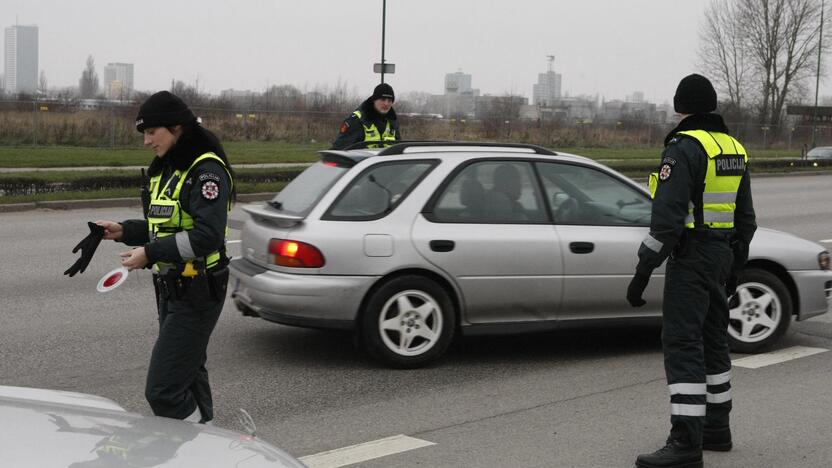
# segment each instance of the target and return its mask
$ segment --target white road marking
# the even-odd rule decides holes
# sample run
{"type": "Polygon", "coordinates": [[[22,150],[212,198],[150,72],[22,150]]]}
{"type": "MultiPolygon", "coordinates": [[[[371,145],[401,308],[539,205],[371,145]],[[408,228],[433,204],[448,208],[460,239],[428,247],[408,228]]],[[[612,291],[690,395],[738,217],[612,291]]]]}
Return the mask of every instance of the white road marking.
{"type": "Polygon", "coordinates": [[[820,243],[832,243],[832,239],[826,239],[824,240],[819,240],[820,243]]]}
{"type": "Polygon", "coordinates": [[[336,468],[354,464],[427,446],[435,445],[435,443],[403,435],[398,435],[390,437],[306,456],[298,458],[310,468],[336,468]]]}
{"type": "Polygon", "coordinates": [[[795,346],[768,353],[759,354],[738,359],[731,361],[734,366],[754,369],[780,363],[829,351],[828,349],[807,347],[799,346],[795,346]]]}
{"type": "Polygon", "coordinates": [[[236,244],[241,242],[241,240],[230,240],[232,241],[228,241],[225,243],[230,244],[236,244]]]}

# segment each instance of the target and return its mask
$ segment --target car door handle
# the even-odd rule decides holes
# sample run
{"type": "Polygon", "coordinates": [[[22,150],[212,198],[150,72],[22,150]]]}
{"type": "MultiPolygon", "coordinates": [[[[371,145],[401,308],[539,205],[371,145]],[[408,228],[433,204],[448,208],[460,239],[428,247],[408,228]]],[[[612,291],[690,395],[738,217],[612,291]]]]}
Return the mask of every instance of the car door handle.
{"type": "Polygon", "coordinates": [[[431,250],[437,252],[448,252],[453,250],[455,246],[455,242],[451,240],[431,240],[429,243],[431,250]]]}
{"type": "Polygon", "coordinates": [[[594,248],[594,243],[590,242],[572,242],[569,244],[571,252],[578,254],[587,254],[593,252],[594,248]]]}

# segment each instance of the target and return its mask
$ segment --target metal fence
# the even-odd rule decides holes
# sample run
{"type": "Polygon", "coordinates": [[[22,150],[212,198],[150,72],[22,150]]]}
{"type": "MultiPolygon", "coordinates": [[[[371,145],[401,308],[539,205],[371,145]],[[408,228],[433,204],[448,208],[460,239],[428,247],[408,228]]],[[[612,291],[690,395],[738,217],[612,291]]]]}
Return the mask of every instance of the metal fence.
{"type": "MultiPolygon", "coordinates": [[[[496,115],[485,119],[438,119],[433,117],[401,116],[400,121],[404,138],[431,140],[479,140],[520,142],[538,144],[550,147],[598,146],[660,146],[665,136],[674,126],[674,122],[660,123],[631,120],[611,122],[577,122],[509,119],[496,115]]],[[[0,146],[37,146],[60,145],[96,147],[125,147],[141,145],[142,140],[133,125],[138,109],[136,105],[120,105],[83,101],[0,101],[0,146]]],[[[281,141],[295,143],[329,142],[334,140],[345,112],[300,111],[260,109],[224,109],[195,107],[194,111],[200,116],[205,126],[215,132],[222,141],[281,141]]],[[[812,125],[807,123],[771,126],[748,122],[727,122],[733,134],[749,148],[772,148],[805,152],[812,143],[812,125]]],[[[817,146],[832,145],[832,126],[826,122],[815,127],[817,146]]]]}

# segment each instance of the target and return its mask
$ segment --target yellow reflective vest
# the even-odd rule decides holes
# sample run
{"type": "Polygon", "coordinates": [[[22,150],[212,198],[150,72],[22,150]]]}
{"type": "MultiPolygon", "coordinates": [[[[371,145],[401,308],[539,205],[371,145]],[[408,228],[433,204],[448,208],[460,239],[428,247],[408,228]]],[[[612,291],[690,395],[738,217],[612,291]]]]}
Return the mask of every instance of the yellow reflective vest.
{"type": "Polygon", "coordinates": [[[357,110],[352,113],[361,121],[364,131],[364,142],[379,142],[383,144],[375,144],[367,145],[368,148],[385,147],[396,141],[396,132],[391,126],[389,121],[387,121],[384,132],[380,133],[374,122],[368,125],[362,120],[362,114],[360,110],[357,110]]]}
{"type": "MultiPolygon", "coordinates": [[[[213,153],[205,153],[194,160],[187,170],[175,170],[163,185],[162,180],[162,173],[158,174],[151,178],[149,183],[150,201],[147,218],[150,240],[174,235],[178,232],[194,229],[194,222],[192,216],[181,208],[179,200],[181,190],[190,171],[201,162],[210,159],[216,159],[229,175],[229,180],[233,187],[233,180],[223,160],[213,153]]],[[[204,257],[205,268],[210,268],[216,265],[221,259],[220,251],[214,251],[204,257]]],[[[169,263],[157,262],[155,266],[156,271],[173,265],[169,263]]],[[[231,211],[231,200],[229,200],[227,211],[231,211]]],[[[229,229],[225,226],[226,237],[229,229]]],[[[182,259],[186,262],[193,259],[182,259]]]]}
{"type": "MultiPolygon", "coordinates": [[[[708,157],[704,191],[702,195],[702,225],[716,229],[733,229],[737,194],[742,177],[745,173],[747,167],[748,157],[744,148],[736,139],[724,133],[701,130],[680,131],[679,133],[696,139],[702,146],[708,157]]],[[[690,200],[688,215],[685,220],[685,227],[692,229],[696,226],[696,206],[690,200]]],[[[659,178],[657,173],[651,173],[648,182],[651,195],[655,196],[659,178]]]]}

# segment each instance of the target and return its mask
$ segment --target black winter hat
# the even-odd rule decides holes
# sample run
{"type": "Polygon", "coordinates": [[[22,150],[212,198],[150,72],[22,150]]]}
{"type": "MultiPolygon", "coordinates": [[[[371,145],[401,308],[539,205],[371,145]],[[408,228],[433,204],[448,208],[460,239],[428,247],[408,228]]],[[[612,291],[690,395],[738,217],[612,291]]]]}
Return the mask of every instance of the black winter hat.
{"type": "Polygon", "coordinates": [[[375,87],[371,99],[374,100],[382,98],[389,98],[395,102],[395,96],[393,88],[389,84],[385,83],[381,83],[375,87]]]}
{"type": "Polygon", "coordinates": [[[150,96],[140,107],[136,120],[136,128],[141,134],[146,128],[161,127],[165,127],[182,124],[188,124],[196,121],[196,117],[184,102],[178,97],[167,91],[160,91],[150,96]]]}
{"type": "Polygon", "coordinates": [[[717,109],[717,97],[716,92],[711,83],[706,77],[696,74],[692,74],[683,78],[678,85],[674,98],[674,107],[675,111],[681,114],[691,114],[708,113],[717,109]]]}

